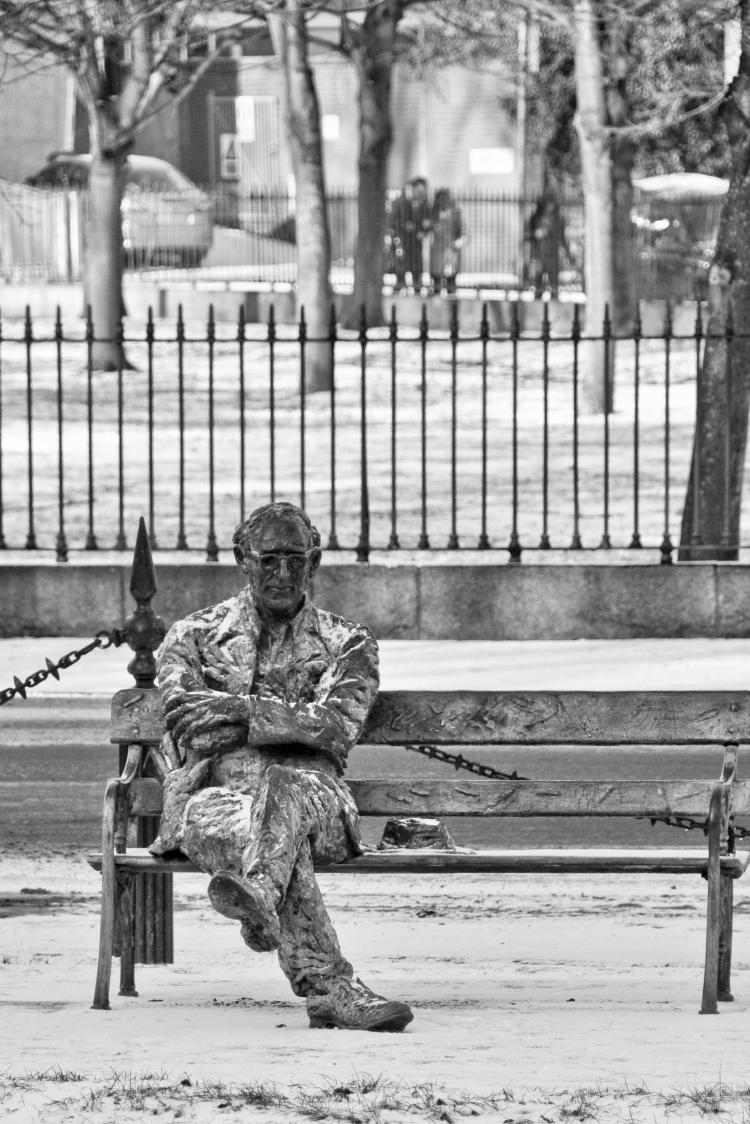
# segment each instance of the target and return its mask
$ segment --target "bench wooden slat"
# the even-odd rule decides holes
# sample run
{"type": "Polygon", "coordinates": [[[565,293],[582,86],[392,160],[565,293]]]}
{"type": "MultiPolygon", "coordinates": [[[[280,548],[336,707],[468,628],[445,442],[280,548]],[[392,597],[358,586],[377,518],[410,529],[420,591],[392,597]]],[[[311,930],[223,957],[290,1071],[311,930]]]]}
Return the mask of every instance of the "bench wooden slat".
{"type": "MultiPolygon", "coordinates": [[[[603,873],[611,872],[693,874],[706,872],[707,853],[705,848],[645,849],[542,849],[524,850],[500,849],[475,851],[463,850],[454,852],[417,849],[370,851],[345,863],[323,865],[318,868],[322,873],[454,872],[473,873],[552,873],[556,872],[603,873]]],[[[198,868],[183,856],[166,858],[152,855],[143,847],[115,857],[115,866],[136,873],[196,872],[198,868]]],[[[721,870],[737,878],[747,869],[750,852],[721,857],[721,870]]],[[[88,863],[96,870],[101,870],[102,858],[100,851],[88,855],[88,863]]]]}
{"type": "MultiPolygon", "coordinates": [[[[631,781],[623,780],[582,781],[576,780],[512,781],[485,779],[479,780],[412,781],[354,780],[349,782],[361,815],[491,816],[638,816],[683,815],[706,818],[708,811],[713,782],[698,780],[631,781]]],[[[750,810],[750,783],[733,787],[733,807],[738,814],[750,810]]]]}
{"type": "MultiPolygon", "coordinates": [[[[368,780],[348,781],[361,815],[494,816],[568,816],[572,815],[629,816],[687,815],[702,818],[707,816],[713,782],[697,780],[604,780],[593,782],[572,780],[546,781],[462,780],[368,780]]],[[[159,816],[162,808],[161,782],[153,778],[138,778],[131,786],[131,812],[135,815],[159,816]]],[[[738,782],[733,789],[733,810],[739,815],[750,813],[750,782],[738,782]]]]}
{"type": "MultiPolygon", "coordinates": [[[[750,692],[737,691],[715,692],[491,692],[471,691],[437,692],[396,691],[380,693],[360,740],[365,744],[390,745],[425,742],[446,745],[516,744],[521,745],[567,744],[606,745],[629,744],[660,745],[741,743],[750,741],[750,692]]],[[[146,745],[157,744],[164,732],[159,691],[131,689],[118,692],[112,701],[112,742],[126,743],[138,741],[146,745]]]]}
{"type": "Polygon", "coordinates": [[[633,692],[383,692],[379,695],[360,741],[375,744],[398,744],[402,742],[433,742],[439,744],[658,744],[662,745],[743,742],[750,740],[750,692],[687,692],[683,691],[633,692]]]}

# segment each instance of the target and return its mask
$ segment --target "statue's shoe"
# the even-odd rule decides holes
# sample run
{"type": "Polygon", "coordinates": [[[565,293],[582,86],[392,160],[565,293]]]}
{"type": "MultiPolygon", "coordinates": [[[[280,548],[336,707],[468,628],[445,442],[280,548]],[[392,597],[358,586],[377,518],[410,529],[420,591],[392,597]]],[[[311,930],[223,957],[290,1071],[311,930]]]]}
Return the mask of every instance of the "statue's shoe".
{"type": "Polygon", "coordinates": [[[230,871],[220,871],[212,877],[208,887],[208,896],[214,908],[223,915],[242,922],[241,931],[245,943],[255,951],[269,951],[278,947],[280,939],[280,926],[271,892],[256,879],[246,879],[230,871]]]}
{"type": "Polygon", "coordinates": [[[373,1031],[401,1031],[413,1018],[413,1013],[406,1003],[390,1000],[375,994],[358,979],[338,977],[327,994],[308,996],[306,1002],[311,1027],[332,1027],[373,1031]]]}

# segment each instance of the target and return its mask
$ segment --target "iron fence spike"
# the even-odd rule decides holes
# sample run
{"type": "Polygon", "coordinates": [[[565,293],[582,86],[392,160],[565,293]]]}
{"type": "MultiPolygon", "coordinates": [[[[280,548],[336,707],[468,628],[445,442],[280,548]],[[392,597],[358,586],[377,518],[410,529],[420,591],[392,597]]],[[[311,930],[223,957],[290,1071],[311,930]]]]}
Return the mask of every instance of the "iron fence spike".
{"type": "Polygon", "coordinates": [[[158,588],[153,558],[148,534],[144,517],[140,517],[134,552],[129,589],[137,602],[148,601],[154,596],[158,588]]]}

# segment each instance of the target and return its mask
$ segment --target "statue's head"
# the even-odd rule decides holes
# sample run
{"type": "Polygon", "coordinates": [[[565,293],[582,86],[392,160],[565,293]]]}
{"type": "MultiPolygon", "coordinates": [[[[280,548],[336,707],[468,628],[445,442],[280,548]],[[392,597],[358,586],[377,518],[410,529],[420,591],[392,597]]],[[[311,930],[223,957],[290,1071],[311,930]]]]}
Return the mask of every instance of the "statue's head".
{"type": "Polygon", "coordinates": [[[280,502],[267,504],[257,509],[235,528],[233,539],[235,559],[248,581],[256,606],[262,614],[288,619],[294,616],[300,607],[312,575],[321,561],[320,534],[302,510],[291,503],[280,502]]]}

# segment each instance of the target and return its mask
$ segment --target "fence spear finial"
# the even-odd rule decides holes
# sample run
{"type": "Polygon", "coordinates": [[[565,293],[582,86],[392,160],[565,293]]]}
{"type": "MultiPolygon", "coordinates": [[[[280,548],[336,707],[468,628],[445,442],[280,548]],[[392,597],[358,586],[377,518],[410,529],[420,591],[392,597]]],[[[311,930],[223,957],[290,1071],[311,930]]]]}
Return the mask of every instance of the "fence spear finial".
{"type": "Polygon", "coordinates": [[[136,609],[126,620],[120,632],[122,638],[136,654],[128,665],[128,670],[133,676],[138,688],[154,688],[156,669],[154,654],[164,637],[166,630],[163,619],[156,615],[150,603],[158,588],[154,564],[145,519],[141,516],[134,551],[129,588],[136,602],[136,609]]]}

